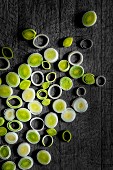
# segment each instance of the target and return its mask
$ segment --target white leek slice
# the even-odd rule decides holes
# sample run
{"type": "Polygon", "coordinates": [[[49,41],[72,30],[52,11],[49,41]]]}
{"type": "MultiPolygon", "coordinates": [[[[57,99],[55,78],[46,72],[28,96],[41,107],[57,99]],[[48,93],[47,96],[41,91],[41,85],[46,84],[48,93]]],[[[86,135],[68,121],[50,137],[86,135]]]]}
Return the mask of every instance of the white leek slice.
{"type": "Polygon", "coordinates": [[[33,101],[28,104],[28,108],[33,115],[39,115],[42,111],[43,108],[41,103],[39,101],[35,100],[33,101]]]}
{"type": "Polygon", "coordinates": [[[18,141],[18,137],[17,133],[13,132],[8,132],[5,136],[5,141],[9,144],[14,144],[18,141]]]}
{"type": "Polygon", "coordinates": [[[4,118],[8,121],[12,121],[15,117],[15,110],[13,109],[7,108],[9,109],[5,109],[4,114],[4,118]]]}
{"type": "Polygon", "coordinates": [[[29,88],[25,90],[24,90],[22,94],[22,99],[26,102],[30,102],[34,100],[35,96],[35,90],[33,88],[29,88]]]}
{"type": "Polygon", "coordinates": [[[49,48],[45,50],[44,55],[45,60],[46,60],[51,63],[53,63],[57,61],[58,59],[58,52],[53,48],[49,48]]]}
{"type": "Polygon", "coordinates": [[[72,104],[72,106],[74,109],[76,111],[81,113],[86,111],[88,108],[88,103],[87,102],[84,98],[80,97],[76,99],[75,99],[72,104]]]}
{"type": "Polygon", "coordinates": [[[67,108],[66,111],[65,109],[61,115],[62,120],[65,122],[71,122],[75,119],[76,115],[75,111],[71,108],[67,108]]]}
{"type": "Polygon", "coordinates": [[[23,157],[27,156],[30,152],[30,145],[28,143],[24,142],[25,143],[22,143],[18,146],[17,151],[18,155],[22,157],[23,157]]]}
{"type": "Polygon", "coordinates": [[[66,102],[62,99],[58,99],[54,101],[53,104],[53,110],[58,113],[62,113],[66,108],[67,106],[66,102]]]}

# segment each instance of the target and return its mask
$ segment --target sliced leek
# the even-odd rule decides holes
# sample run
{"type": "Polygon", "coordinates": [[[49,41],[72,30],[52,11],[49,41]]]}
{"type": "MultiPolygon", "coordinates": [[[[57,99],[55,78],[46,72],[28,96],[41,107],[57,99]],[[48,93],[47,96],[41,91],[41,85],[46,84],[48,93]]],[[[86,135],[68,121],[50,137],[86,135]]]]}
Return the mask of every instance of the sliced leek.
{"type": "Polygon", "coordinates": [[[32,102],[34,100],[35,96],[35,90],[33,88],[29,88],[25,90],[24,90],[22,94],[22,99],[26,102],[32,102]]]}
{"type": "Polygon", "coordinates": [[[40,164],[44,165],[48,165],[49,164],[51,160],[51,156],[49,152],[45,150],[40,150],[37,154],[37,159],[40,164]]]}
{"type": "Polygon", "coordinates": [[[14,54],[11,48],[7,47],[2,47],[2,54],[5,58],[10,59],[14,57],[14,54]]]}
{"type": "Polygon", "coordinates": [[[0,57],[0,62],[5,62],[5,65],[7,66],[0,66],[0,71],[3,71],[9,69],[10,65],[10,63],[8,59],[3,57],[0,57]]]}
{"type": "Polygon", "coordinates": [[[36,93],[38,99],[43,100],[47,98],[48,94],[47,90],[43,89],[41,89],[37,91],[37,95],[36,93]]]}
{"type": "Polygon", "coordinates": [[[22,143],[18,146],[17,151],[18,155],[22,157],[26,157],[30,152],[30,146],[27,142],[23,142],[25,143],[22,143]]]}
{"type": "Polygon", "coordinates": [[[23,170],[27,170],[32,168],[33,167],[33,163],[34,163],[32,158],[28,156],[21,158],[18,163],[18,165],[19,169],[23,170]]]}
{"type": "Polygon", "coordinates": [[[31,40],[35,38],[36,36],[36,31],[32,29],[25,29],[22,33],[23,38],[27,40],[31,40]]]}
{"type": "Polygon", "coordinates": [[[17,120],[11,120],[13,121],[9,121],[7,124],[7,128],[11,131],[14,132],[18,132],[22,130],[23,128],[23,123],[17,120]]]}
{"type": "Polygon", "coordinates": [[[51,69],[51,65],[50,62],[46,61],[42,61],[42,67],[46,70],[47,70],[51,69]]]}
{"type": "Polygon", "coordinates": [[[15,117],[15,110],[13,109],[7,108],[9,109],[5,109],[4,112],[4,118],[8,121],[12,121],[15,117]]]}
{"type": "Polygon", "coordinates": [[[61,113],[65,110],[67,106],[66,102],[62,99],[58,99],[54,101],[53,104],[53,110],[57,113],[61,113]]]}
{"type": "Polygon", "coordinates": [[[68,77],[65,76],[61,78],[60,81],[60,86],[63,90],[67,91],[71,89],[73,85],[73,84],[72,80],[68,77]]]}
{"type": "Polygon", "coordinates": [[[35,117],[31,119],[30,122],[30,126],[33,130],[42,131],[44,128],[44,123],[43,119],[42,119],[39,117],[35,117]]]}
{"type": "Polygon", "coordinates": [[[70,131],[69,130],[65,130],[62,134],[62,137],[63,141],[68,142],[70,142],[72,138],[72,135],[70,131]]]}
{"type": "Polygon", "coordinates": [[[4,160],[7,160],[11,155],[11,150],[9,146],[7,145],[3,145],[1,146],[0,147],[0,158],[4,160]]]}
{"type": "Polygon", "coordinates": [[[16,170],[16,164],[12,161],[6,161],[6,162],[2,164],[2,170],[16,170]]]}
{"type": "Polygon", "coordinates": [[[83,76],[84,72],[84,70],[82,66],[75,65],[71,67],[69,71],[70,76],[75,79],[77,79],[83,76]]]}
{"type": "Polygon", "coordinates": [[[58,66],[59,70],[63,72],[67,72],[69,70],[70,66],[69,62],[66,60],[61,60],[58,64],[58,66]]]}
{"type": "Polygon", "coordinates": [[[80,113],[81,113],[85,112],[88,108],[88,104],[86,100],[84,98],[80,97],[76,99],[75,99],[72,104],[72,106],[74,109],[76,111],[80,113]]]}
{"type": "Polygon", "coordinates": [[[47,35],[43,34],[39,34],[34,38],[33,43],[33,45],[37,48],[41,49],[46,47],[48,45],[49,41],[49,37],[47,35]],[[40,43],[40,39],[42,42],[43,43],[40,43]]]}
{"type": "Polygon", "coordinates": [[[18,96],[15,95],[8,97],[6,101],[7,106],[11,108],[16,109],[20,108],[23,104],[22,99],[18,96]],[[13,105],[9,102],[12,100],[14,100],[15,99],[19,102],[15,105],[13,105]],[[19,103],[19,104],[18,105],[18,103],[19,103]]]}
{"type": "Polygon", "coordinates": [[[5,122],[4,118],[2,117],[0,117],[0,126],[2,126],[5,122]]]}
{"type": "Polygon", "coordinates": [[[70,47],[72,45],[73,41],[73,37],[68,37],[64,39],[63,44],[64,47],[70,47]]]}
{"type": "Polygon", "coordinates": [[[56,114],[52,112],[48,113],[45,117],[45,121],[44,119],[45,125],[49,128],[53,128],[57,126],[58,122],[58,118],[56,114]]]}
{"type": "Polygon", "coordinates": [[[56,129],[52,128],[50,128],[46,130],[47,134],[52,136],[56,136],[57,134],[57,133],[56,129]]]}
{"type": "Polygon", "coordinates": [[[25,90],[29,88],[31,84],[31,81],[29,80],[24,80],[20,82],[19,87],[20,89],[25,90]]]}
{"type": "Polygon", "coordinates": [[[34,53],[29,56],[27,61],[30,66],[33,67],[37,67],[41,65],[43,60],[43,58],[41,54],[39,53],[34,53]]]}
{"type": "Polygon", "coordinates": [[[76,115],[75,111],[71,108],[65,108],[67,109],[63,111],[61,115],[62,120],[65,122],[71,122],[75,120],[76,116],[76,115]]]}
{"type": "Polygon", "coordinates": [[[9,144],[14,144],[18,141],[18,137],[17,133],[13,132],[8,132],[5,136],[5,141],[9,144]]]}
{"type": "Polygon", "coordinates": [[[52,146],[53,142],[53,137],[49,135],[45,135],[44,137],[43,135],[42,142],[43,146],[48,147],[52,146]]]}
{"type": "Polygon", "coordinates": [[[33,115],[38,115],[42,112],[42,108],[43,110],[41,103],[37,100],[35,100],[33,101],[28,104],[28,108],[33,115]]]}
{"type": "Polygon", "coordinates": [[[30,66],[29,65],[24,63],[25,64],[21,64],[18,69],[18,75],[19,75],[21,79],[28,79],[31,75],[32,71],[30,66]]]}
{"type": "Polygon", "coordinates": [[[29,130],[26,135],[26,138],[29,143],[33,144],[37,144],[40,140],[40,135],[38,131],[34,130],[29,130]]]}
{"type": "Polygon", "coordinates": [[[20,79],[17,73],[13,72],[9,72],[6,76],[6,80],[7,84],[11,87],[17,87],[19,85],[20,81],[20,79]]]}
{"type": "Polygon", "coordinates": [[[0,97],[5,98],[7,98],[13,94],[13,89],[7,85],[3,84],[4,85],[0,85],[0,97]]]}
{"type": "Polygon", "coordinates": [[[28,109],[24,108],[21,108],[16,111],[16,116],[19,121],[24,122],[28,122],[31,118],[31,113],[28,109]]]}
{"type": "Polygon", "coordinates": [[[6,128],[1,126],[0,129],[0,136],[2,136],[6,135],[7,131],[7,129],[6,128]]]}
{"type": "Polygon", "coordinates": [[[53,63],[57,61],[58,59],[58,52],[53,48],[49,48],[45,50],[44,55],[45,60],[46,60],[51,63],[53,63]]]}
{"type": "Polygon", "coordinates": [[[37,86],[41,86],[44,81],[44,74],[40,71],[36,71],[32,73],[31,76],[31,81],[33,85],[37,86]],[[34,82],[34,78],[35,76],[35,80],[34,82]]]}

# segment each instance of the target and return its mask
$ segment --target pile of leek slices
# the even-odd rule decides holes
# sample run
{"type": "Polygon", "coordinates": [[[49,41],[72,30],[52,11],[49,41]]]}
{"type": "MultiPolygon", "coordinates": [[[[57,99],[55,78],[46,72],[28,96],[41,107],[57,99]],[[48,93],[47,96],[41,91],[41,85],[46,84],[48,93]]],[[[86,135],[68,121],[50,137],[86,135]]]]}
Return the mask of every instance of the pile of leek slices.
{"type": "MultiPolygon", "coordinates": [[[[34,161],[29,155],[31,150],[31,144],[36,145],[41,141],[43,147],[51,147],[54,142],[54,138],[57,134],[56,128],[58,124],[58,119],[60,114],[61,120],[66,123],[70,123],[74,121],[78,113],[83,113],[87,111],[88,107],[88,103],[86,99],[81,94],[86,94],[86,89],[83,87],[79,87],[76,93],[77,93],[78,97],[73,100],[73,101],[70,107],[63,98],[63,93],[67,93],[68,96],[67,91],[71,90],[73,86],[73,79],[81,79],[84,84],[91,85],[95,83],[95,76],[91,73],[84,73],[84,69],[81,65],[83,61],[83,55],[78,51],[74,51],[69,54],[68,60],[64,59],[58,62],[58,69],[62,72],[69,72],[69,76],[63,76],[57,85],[56,81],[57,77],[57,73],[51,70],[53,64],[59,60],[59,55],[56,49],[52,48],[47,48],[44,52],[44,56],[37,52],[31,54],[28,58],[26,63],[23,63],[18,67],[17,72],[10,72],[6,74],[6,82],[2,82],[2,80],[0,77],[0,97],[6,99],[6,103],[7,107],[4,111],[3,116],[0,117],[0,137],[4,137],[6,145],[0,145],[0,159],[6,160],[6,162],[2,164],[2,170],[10,169],[12,170],[16,170],[16,166],[15,162],[7,160],[11,155],[11,150],[8,144],[12,145],[18,142],[19,136],[19,131],[22,131],[24,123],[28,123],[30,127],[26,134],[26,141],[19,144],[17,148],[17,154],[21,157],[18,163],[18,167],[21,169],[29,169],[33,167],[34,161]],[[47,113],[44,119],[40,117],[43,111],[43,107],[46,107],[51,104],[52,108],[49,113],[47,113]],[[19,88],[21,92],[20,96],[14,94],[14,89],[19,88]],[[45,128],[46,126],[46,134],[42,137],[39,131],[43,131],[45,128]],[[43,74],[43,70],[45,70],[47,74],[43,74]],[[26,108],[24,107],[24,103],[26,103],[26,108]],[[77,62],[71,59],[76,60],[77,58],[77,62]],[[79,90],[84,90],[83,92],[79,90]],[[38,68],[42,68],[42,70],[38,68]],[[38,90],[34,90],[38,88],[38,90]]],[[[36,31],[32,29],[27,29],[22,32],[23,38],[27,40],[33,40],[33,45],[37,48],[44,48],[48,45],[49,41],[48,35],[41,34],[37,35],[36,31]],[[43,37],[47,40],[46,44],[41,46],[37,44],[40,38],[44,38],[43,37]]],[[[37,152],[36,159],[40,164],[45,165],[49,164],[51,160],[51,155],[47,150],[41,150],[37,152]]],[[[13,51],[8,47],[3,47],[2,52],[3,56],[7,62],[6,70],[10,67],[9,59],[13,57],[13,51]],[[9,50],[9,56],[4,55],[6,50],[9,50]]],[[[72,138],[72,133],[68,129],[63,131],[62,136],[62,140],[66,142],[70,142],[72,138]]],[[[63,47],[66,48],[70,47],[73,43],[73,37],[67,37],[63,42],[63,47]]],[[[83,21],[85,26],[92,26],[96,21],[90,21],[92,24],[88,25],[88,18],[91,13],[94,20],[91,10],[90,13],[85,15],[82,21],[83,21]]],[[[4,58],[0,58],[2,60],[4,58]]]]}

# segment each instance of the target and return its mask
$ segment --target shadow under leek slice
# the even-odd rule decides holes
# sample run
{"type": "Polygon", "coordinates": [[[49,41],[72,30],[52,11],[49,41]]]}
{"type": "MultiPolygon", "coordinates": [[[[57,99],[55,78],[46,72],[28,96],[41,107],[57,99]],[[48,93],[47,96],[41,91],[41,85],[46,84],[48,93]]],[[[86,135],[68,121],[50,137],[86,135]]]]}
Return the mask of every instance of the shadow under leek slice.
{"type": "Polygon", "coordinates": [[[58,122],[58,118],[56,114],[52,112],[48,113],[45,117],[45,121],[44,119],[45,125],[49,128],[53,128],[57,126],[58,122]]]}
{"type": "Polygon", "coordinates": [[[16,170],[16,164],[12,161],[6,161],[6,162],[2,164],[2,170],[16,170]]]}
{"type": "Polygon", "coordinates": [[[52,128],[48,129],[46,131],[48,135],[55,136],[57,135],[57,133],[56,129],[52,128]]]}
{"type": "Polygon", "coordinates": [[[24,80],[20,82],[19,87],[21,90],[25,90],[29,88],[31,84],[31,81],[29,80],[24,80]]]}
{"type": "Polygon", "coordinates": [[[39,132],[38,132],[35,130],[29,130],[26,135],[26,138],[29,143],[33,144],[37,144],[40,140],[40,136],[39,132]]]}
{"type": "Polygon", "coordinates": [[[72,106],[74,109],[76,111],[80,113],[81,113],[85,112],[88,108],[88,104],[86,100],[84,98],[80,97],[79,97],[73,101],[72,106]]]}
{"type": "Polygon", "coordinates": [[[16,111],[16,116],[19,121],[24,122],[28,122],[31,118],[31,113],[28,109],[24,108],[21,108],[16,111]]]}
{"type": "Polygon", "coordinates": [[[39,115],[42,111],[43,108],[41,103],[37,100],[35,100],[33,101],[28,104],[28,108],[33,115],[39,115]]]}
{"type": "Polygon", "coordinates": [[[17,133],[13,132],[8,132],[5,136],[5,141],[9,144],[14,144],[18,141],[18,137],[17,133]]]}
{"type": "Polygon", "coordinates": [[[68,142],[70,142],[72,138],[72,135],[70,131],[69,130],[65,130],[62,134],[62,137],[63,141],[68,142]]]}
{"type": "Polygon", "coordinates": [[[61,115],[61,119],[65,122],[71,122],[75,120],[76,116],[76,115],[75,111],[71,108],[65,108],[67,109],[63,111],[61,115]]]}
{"type": "Polygon", "coordinates": [[[11,131],[14,132],[18,132],[22,130],[23,128],[23,123],[17,120],[11,120],[13,121],[9,121],[7,124],[7,128],[11,131]]]}
{"type": "Polygon", "coordinates": [[[14,55],[12,49],[8,47],[3,47],[2,50],[2,54],[5,58],[10,59],[14,57],[14,55]]]}
{"type": "Polygon", "coordinates": [[[37,67],[41,65],[43,60],[43,58],[41,54],[39,53],[35,53],[31,54],[28,58],[27,63],[32,67],[37,67]]]}
{"type": "Polygon", "coordinates": [[[19,96],[15,95],[11,95],[13,96],[8,97],[6,101],[7,106],[13,109],[17,109],[21,107],[23,105],[23,101],[22,100],[19,96]]]}
{"type": "Polygon", "coordinates": [[[82,81],[86,84],[90,85],[95,83],[95,76],[94,75],[90,73],[87,73],[82,76],[82,81]]]}
{"type": "Polygon", "coordinates": [[[47,90],[43,89],[39,89],[41,90],[38,90],[36,94],[38,99],[43,100],[47,98],[48,94],[47,90]]]}
{"type": "Polygon", "coordinates": [[[13,72],[9,72],[6,76],[6,80],[7,84],[11,87],[17,87],[19,85],[20,81],[20,79],[17,73],[13,72]]]}
{"type": "Polygon", "coordinates": [[[64,39],[63,44],[64,47],[70,47],[72,45],[73,41],[73,37],[68,37],[64,39]]]}
{"type": "Polygon", "coordinates": [[[0,117],[0,126],[1,126],[5,123],[5,119],[2,117],[0,117]]]}
{"type": "Polygon", "coordinates": [[[22,33],[23,38],[27,40],[31,40],[35,38],[36,36],[36,31],[32,29],[25,29],[22,33]]]}
{"type": "Polygon", "coordinates": [[[37,154],[37,159],[40,164],[45,165],[49,164],[51,160],[51,156],[49,152],[45,150],[40,150],[37,154]]]}
{"type": "Polygon", "coordinates": [[[0,136],[4,136],[7,132],[7,129],[6,128],[1,126],[0,129],[0,136]]]}
{"type": "Polygon", "coordinates": [[[73,84],[72,80],[68,77],[62,77],[60,80],[60,86],[62,89],[67,91],[71,89],[73,85],[73,84]]]}
{"type": "Polygon", "coordinates": [[[58,64],[58,66],[59,70],[63,72],[67,72],[69,70],[70,66],[69,62],[66,60],[61,60],[58,64]]]}
{"type": "Polygon", "coordinates": [[[25,64],[21,64],[18,69],[18,74],[21,79],[28,79],[31,75],[32,71],[30,66],[29,65],[24,63],[25,64]]]}
{"type": "Polygon", "coordinates": [[[53,137],[50,135],[45,135],[44,137],[43,135],[42,142],[43,146],[48,147],[52,146],[53,142],[53,137]]]}
{"type": "Polygon", "coordinates": [[[32,158],[28,156],[21,158],[18,163],[18,167],[22,170],[24,169],[25,170],[31,169],[33,165],[33,163],[34,163],[32,158]]]}
{"type": "Polygon", "coordinates": [[[84,70],[82,66],[78,66],[74,65],[76,66],[72,66],[70,69],[69,73],[71,77],[77,79],[83,76],[84,72],[84,70]]]}
{"type": "Polygon", "coordinates": [[[30,145],[26,142],[24,142],[20,144],[19,145],[17,149],[17,152],[19,156],[23,157],[27,156],[30,152],[30,145]]]}
{"type": "Polygon", "coordinates": [[[65,110],[67,106],[66,102],[62,99],[58,99],[54,101],[52,107],[53,105],[53,110],[57,113],[61,113],[65,110]]]}
{"type": "Polygon", "coordinates": [[[7,98],[13,94],[13,89],[7,85],[3,84],[4,85],[0,85],[0,97],[5,98],[7,98]]]}
{"type": "Polygon", "coordinates": [[[7,160],[11,155],[11,150],[9,146],[7,145],[3,145],[1,146],[0,147],[0,158],[4,160],[7,160]]]}
{"type": "Polygon", "coordinates": [[[15,110],[14,109],[8,108],[9,109],[5,109],[4,112],[4,118],[8,121],[12,121],[15,117],[15,110]]]}
{"type": "Polygon", "coordinates": [[[45,50],[44,55],[45,60],[46,60],[51,63],[53,63],[57,61],[58,59],[58,52],[53,48],[49,48],[45,50]]]}
{"type": "Polygon", "coordinates": [[[22,99],[26,102],[32,102],[34,100],[35,96],[35,90],[33,88],[29,88],[25,90],[24,90],[22,94],[22,99]]]}
{"type": "Polygon", "coordinates": [[[96,22],[97,20],[97,16],[95,12],[93,11],[89,11],[85,13],[82,18],[82,24],[87,27],[93,26],[96,22]]]}

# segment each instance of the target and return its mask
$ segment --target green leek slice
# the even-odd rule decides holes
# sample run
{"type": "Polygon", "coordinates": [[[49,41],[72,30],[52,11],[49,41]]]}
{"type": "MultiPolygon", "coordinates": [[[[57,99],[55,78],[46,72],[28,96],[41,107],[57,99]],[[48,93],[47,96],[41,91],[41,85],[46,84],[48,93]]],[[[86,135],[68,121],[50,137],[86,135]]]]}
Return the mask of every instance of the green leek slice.
{"type": "Polygon", "coordinates": [[[18,69],[18,75],[19,75],[21,79],[28,79],[31,75],[32,71],[30,66],[29,65],[24,63],[25,64],[21,64],[18,69]]]}
{"type": "Polygon", "coordinates": [[[2,117],[0,117],[0,126],[2,126],[5,122],[4,118],[2,117]]]}
{"type": "Polygon", "coordinates": [[[65,77],[65,76],[61,78],[60,81],[60,86],[63,90],[67,91],[71,89],[73,85],[73,84],[72,80],[68,77],[65,77]]]}
{"type": "Polygon", "coordinates": [[[13,94],[13,89],[7,85],[3,84],[4,85],[0,85],[0,97],[5,98],[7,98],[13,94]]]}
{"type": "Polygon", "coordinates": [[[36,93],[38,99],[43,100],[47,98],[48,94],[47,90],[43,89],[41,89],[37,91],[37,95],[36,93]]]}
{"type": "Polygon", "coordinates": [[[71,122],[75,120],[76,116],[76,115],[75,111],[71,108],[65,108],[67,109],[63,111],[61,115],[62,120],[65,122],[71,122]]]}
{"type": "Polygon", "coordinates": [[[45,60],[46,60],[51,63],[53,63],[57,61],[58,59],[58,52],[53,48],[49,48],[45,50],[44,55],[45,60]]]}
{"type": "Polygon", "coordinates": [[[19,88],[23,90],[25,90],[29,88],[31,84],[31,81],[29,80],[24,80],[20,82],[19,88]]]}
{"type": "Polygon", "coordinates": [[[35,96],[35,90],[33,88],[29,88],[25,90],[24,90],[22,94],[22,99],[26,102],[32,102],[34,100],[35,96]]]}
{"type": "Polygon", "coordinates": [[[5,141],[9,144],[14,144],[18,141],[18,137],[17,133],[13,132],[8,132],[5,136],[5,141]]]}
{"type": "Polygon", "coordinates": [[[63,41],[63,46],[66,47],[70,47],[71,46],[73,42],[73,38],[72,37],[68,37],[64,39],[66,40],[63,41]]]}
{"type": "Polygon", "coordinates": [[[43,135],[42,142],[43,146],[48,147],[52,146],[53,142],[53,137],[49,135],[45,135],[44,137],[43,135]]]}
{"type": "Polygon", "coordinates": [[[83,76],[84,72],[84,70],[82,66],[80,66],[74,65],[76,66],[72,66],[70,69],[69,73],[72,78],[77,79],[83,76]]]}
{"type": "Polygon", "coordinates": [[[37,67],[41,65],[42,64],[43,58],[41,54],[38,53],[34,53],[29,56],[27,61],[30,66],[33,67],[37,67]]]}
{"type": "Polygon", "coordinates": [[[86,84],[91,85],[95,83],[95,76],[94,75],[90,73],[87,73],[82,76],[82,81],[86,84]]]}
{"type": "Polygon", "coordinates": [[[58,66],[59,70],[63,72],[67,72],[69,70],[70,66],[69,62],[66,60],[61,60],[58,64],[58,66]]]}
{"type": "Polygon", "coordinates": [[[25,29],[22,33],[23,38],[27,40],[31,40],[35,38],[36,36],[36,31],[32,29],[25,29]]]}
{"type": "Polygon", "coordinates": [[[21,158],[18,163],[18,167],[22,170],[27,170],[32,168],[33,166],[33,159],[31,157],[27,156],[22,158],[21,158]]]}
{"type": "Polygon", "coordinates": [[[11,108],[16,109],[20,108],[23,104],[22,99],[18,96],[14,95],[9,97],[8,97],[6,101],[7,106],[9,106],[11,108]],[[13,105],[9,102],[12,100],[13,100],[16,99],[19,103],[20,104],[13,105]]]}
{"type": "Polygon", "coordinates": [[[42,84],[42,88],[45,89],[49,88],[50,84],[50,82],[43,82],[42,84]]]}
{"type": "Polygon", "coordinates": [[[25,143],[22,143],[18,146],[17,151],[18,155],[22,157],[23,157],[27,156],[30,152],[30,146],[27,142],[23,142],[25,143]]]}
{"type": "Polygon", "coordinates": [[[58,122],[58,118],[56,114],[52,112],[48,113],[45,117],[45,121],[44,119],[45,122],[45,125],[49,128],[53,128],[57,126],[58,122]]]}
{"type": "Polygon", "coordinates": [[[23,123],[17,120],[11,120],[13,121],[9,121],[7,124],[7,127],[10,131],[17,132],[21,131],[23,128],[23,123]],[[12,125],[13,123],[14,127],[12,125]]]}
{"type": "Polygon", "coordinates": [[[2,170],[16,170],[16,164],[12,161],[6,161],[6,162],[2,164],[2,170]]]}
{"type": "Polygon", "coordinates": [[[74,109],[76,111],[80,113],[81,113],[85,112],[88,108],[88,104],[86,100],[84,98],[80,97],[76,99],[75,99],[72,104],[72,106],[74,109]]]}
{"type": "Polygon", "coordinates": [[[33,101],[28,104],[28,108],[33,115],[39,115],[42,111],[43,108],[40,102],[36,100],[33,101]]]}
{"type": "Polygon", "coordinates": [[[7,160],[11,155],[11,150],[9,146],[7,145],[3,145],[1,146],[0,147],[0,158],[4,160],[7,160]]]}
{"type": "Polygon", "coordinates": [[[8,47],[3,47],[2,50],[2,54],[5,58],[10,59],[14,57],[14,55],[12,49],[8,47]]]}
{"type": "Polygon", "coordinates": [[[1,126],[0,129],[0,136],[4,136],[7,132],[7,129],[6,128],[1,126]]]}
{"type": "Polygon", "coordinates": [[[46,81],[51,83],[55,81],[56,79],[56,73],[54,72],[49,72],[46,76],[46,81]]]}
{"type": "Polygon", "coordinates": [[[67,106],[66,102],[62,99],[58,99],[54,101],[53,104],[53,110],[57,113],[61,113],[65,110],[67,106]]]}
{"type": "Polygon", "coordinates": [[[52,100],[47,98],[43,100],[42,103],[43,106],[46,106],[50,105],[51,101],[52,100]]]}
{"type": "Polygon", "coordinates": [[[96,23],[97,19],[97,16],[95,12],[93,11],[89,11],[85,13],[82,18],[82,22],[84,26],[88,27],[92,26],[96,23]]]}
{"type": "Polygon", "coordinates": [[[28,109],[24,108],[21,108],[16,111],[16,116],[19,121],[24,122],[28,122],[31,118],[31,113],[28,109]]]}
{"type": "Polygon", "coordinates": [[[9,109],[5,109],[4,114],[4,118],[8,121],[12,121],[15,117],[15,110],[13,109],[7,108],[9,109]]]}
{"type": "Polygon", "coordinates": [[[57,133],[56,129],[52,128],[46,130],[47,134],[48,134],[52,136],[56,136],[57,134],[57,133]]]}
{"type": "Polygon", "coordinates": [[[35,130],[29,130],[26,135],[26,138],[29,143],[33,144],[37,144],[40,140],[40,136],[39,132],[38,132],[35,130]]]}
{"type": "Polygon", "coordinates": [[[2,79],[0,77],[0,86],[2,83],[2,79]]]}
{"type": "Polygon", "coordinates": [[[20,79],[17,73],[13,72],[9,72],[6,76],[6,80],[7,84],[11,87],[17,87],[19,85],[20,81],[20,79]]]}
{"type": "Polygon", "coordinates": [[[68,142],[70,142],[72,138],[72,135],[70,131],[69,130],[65,130],[62,134],[62,137],[63,141],[68,142]]]}
{"type": "Polygon", "coordinates": [[[51,65],[50,62],[46,61],[42,61],[42,67],[46,70],[47,70],[51,69],[51,65]]]}
{"type": "Polygon", "coordinates": [[[51,156],[49,152],[45,150],[40,150],[37,154],[37,159],[40,164],[45,165],[49,164],[51,160],[51,156]]]}

